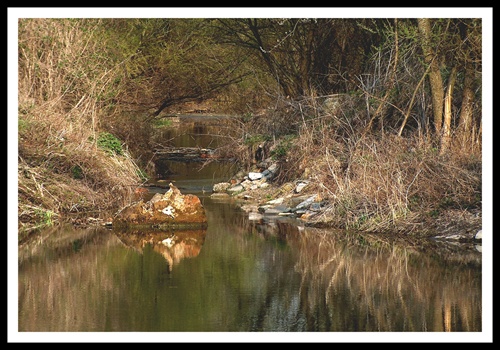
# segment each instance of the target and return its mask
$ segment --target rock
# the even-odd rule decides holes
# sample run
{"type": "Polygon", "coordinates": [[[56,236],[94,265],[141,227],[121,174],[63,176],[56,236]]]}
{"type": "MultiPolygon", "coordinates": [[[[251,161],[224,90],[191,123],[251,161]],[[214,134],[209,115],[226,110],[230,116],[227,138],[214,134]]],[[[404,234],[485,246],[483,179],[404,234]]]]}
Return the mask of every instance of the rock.
{"type": "Polygon", "coordinates": [[[274,207],[271,205],[263,205],[258,207],[258,212],[260,213],[264,213],[268,210],[274,207]]]}
{"type": "Polygon", "coordinates": [[[278,215],[281,211],[279,209],[273,208],[269,208],[264,211],[265,216],[266,215],[278,215]]]}
{"type": "Polygon", "coordinates": [[[113,227],[118,229],[133,227],[163,229],[176,229],[199,228],[206,227],[207,221],[205,210],[199,198],[192,194],[183,195],[173,184],[169,184],[170,188],[165,194],[156,193],[148,202],[141,201],[130,204],[119,211],[115,216],[113,222],[113,227]]]}
{"type": "Polygon", "coordinates": [[[242,184],[237,184],[239,185],[236,185],[227,189],[227,192],[231,194],[235,194],[244,191],[245,189],[242,184]]]}
{"type": "Polygon", "coordinates": [[[474,238],[476,240],[482,240],[482,230],[479,230],[476,234],[474,238]]]}
{"type": "Polygon", "coordinates": [[[313,203],[309,206],[309,210],[317,212],[321,210],[321,203],[313,202],[315,203],[313,203]]]}
{"type": "Polygon", "coordinates": [[[314,203],[316,199],[317,195],[314,195],[307,198],[307,199],[297,205],[294,210],[308,209],[312,203],[314,203]]]}
{"type": "Polygon", "coordinates": [[[275,175],[278,169],[278,165],[275,163],[273,163],[266,169],[262,172],[263,177],[268,180],[271,180],[275,175]]]}
{"type": "Polygon", "coordinates": [[[231,183],[227,182],[222,182],[213,185],[213,192],[218,193],[225,192],[230,186],[231,188],[231,183]]]}
{"type": "Polygon", "coordinates": [[[264,214],[269,215],[278,215],[281,213],[289,213],[291,210],[292,209],[288,207],[283,205],[278,205],[276,206],[265,209],[264,214]]]}
{"type": "Polygon", "coordinates": [[[273,174],[277,172],[276,171],[278,170],[278,164],[276,163],[274,163],[268,167],[267,170],[273,174]]]}
{"type": "Polygon", "coordinates": [[[295,189],[295,193],[300,193],[303,189],[305,187],[310,183],[307,181],[299,181],[295,189]]]}
{"type": "Polygon", "coordinates": [[[245,190],[250,188],[253,184],[251,180],[247,179],[246,179],[239,184],[245,189],[243,190],[245,190]]]}
{"type": "Polygon", "coordinates": [[[248,178],[252,181],[260,179],[263,177],[263,174],[259,172],[251,172],[248,174],[248,178]]]}
{"type": "Polygon", "coordinates": [[[284,197],[281,197],[271,200],[268,201],[267,204],[274,205],[279,205],[283,203],[285,198],[284,197]]]}

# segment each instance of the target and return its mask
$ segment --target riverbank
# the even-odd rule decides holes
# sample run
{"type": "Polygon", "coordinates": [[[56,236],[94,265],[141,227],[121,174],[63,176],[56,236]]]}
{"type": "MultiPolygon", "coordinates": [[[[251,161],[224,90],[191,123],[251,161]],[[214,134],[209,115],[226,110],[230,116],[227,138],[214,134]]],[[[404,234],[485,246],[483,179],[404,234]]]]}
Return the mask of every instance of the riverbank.
{"type": "MultiPolygon", "coordinates": [[[[283,182],[283,173],[290,165],[285,162],[270,157],[247,168],[241,167],[235,174],[213,184],[213,188],[203,187],[203,195],[208,195],[214,199],[232,202],[248,215],[249,219],[257,222],[278,220],[292,222],[301,226],[339,229],[374,234],[389,234],[415,238],[429,238],[446,240],[456,242],[479,242],[477,234],[482,228],[482,212],[479,208],[463,209],[451,207],[434,207],[431,211],[421,207],[412,207],[408,205],[403,215],[383,215],[375,209],[371,214],[367,209],[353,214],[355,208],[360,208],[356,203],[346,203],[347,193],[333,192],[331,187],[325,186],[323,177],[306,169],[302,176],[283,182]],[[353,219],[354,214],[358,215],[353,219]]],[[[112,227],[113,213],[103,213],[98,218],[77,216],[69,220],[76,226],[82,227],[98,224],[112,227]]],[[[135,190],[135,200],[141,199],[156,188],[161,190],[166,183],[163,179],[144,184],[135,190]]],[[[211,168],[210,173],[217,170],[211,168]]]]}
{"type": "MultiPolygon", "coordinates": [[[[478,178],[475,172],[481,169],[471,156],[467,162],[451,158],[445,159],[422,147],[416,152],[406,140],[405,148],[394,149],[397,145],[369,140],[371,147],[347,160],[348,153],[314,153],[307,147],[300,148],[305,139],[299,137],[292,140],[277,139],[272,142],[258,142],[259,138],[233,147],[231,152],[226,152],[239,170],[234,175],[203,189],[214,197],[223,198],[233,201],[254,220],[283,219],[296,220],[297,224],[312,227],[324,227],[370,233],[396,234],[411,237],[444,239],[459,242],[477,241],[477,233],[482,227],[482,214],[480,206],[480,195],[474,193],[478,178]],[[254,165],[243,162],[246,157],[254,156],[257,149],[270,156],[262,161],[250,160],[254,165]],[[464,169],[457,171],[459,165],[464,169]]],[[[74,226],[83,227],[97,225],[112,226],[113,210],[118,210],[117,205],[137,200],[147,191],[147,182],[141,184],[135,179],[119,177],[136,185],[122,186],[124,193],[115,198],[104,192],[97,198],[97,193],[86,187],[82,189],[83,181],[76,181],[74,171],[68,179],[62,176],[49,178],[54,181],[58,180],[59,185],[46,180],[44,187],[37,186],[41,181],[41,171],[37,171],[37,177],[25,176],[34,173],[28,165],[22,161],[19,168],[23,173],[20,184],[20,190],[30,187],[32,196],[49,191],[52,198],[59,193],[56,189],[67,189],[57,203],[72,203],[73,199],[65,199],[65,195],[77,190],[83,193],[88,192],[94,203],[100,203],[100,209],[95,212],[88,210],[82,201],[68,210],[54,211],[52,216],[33,207],[33,214],[24,208],[19,217],[22,221],[22,227],[38,229],[36,220],[42,220],[45,227],[62,222],[71,222],[74,226]]],[[[137,169],[128,154],[120,156],[99,151],[100,159],[113,160],[112,168],[117,165],[128,164],[131,172],[137,169]]],[[[196,176],[202,168],[207,179],[213,177],[210,164],[197,162],[200,166],[196,176]]],[[[230,148],[224,144],[214,150],[216,158],[203,160],[214,165],[221,157],[220,148],[230,148]]],[[[197,131],[203,135],[212,134],[197,124],[197,131]]],[[[194,123],[183,122],[182,127],[194,127],[194,123]]],[[[205,125],[210,118],[197,116],[205,125]]],[[[109,185],[117,182],[109,177],[109,185]]],[[[173,133],[179,133],[177,124],[173,133]]],[[[194,134],[185,131],[191,139],[194,134]]]]}
{"type": "Polygon", "coordinates": [[[298,179],[294,181],[278,184],[273,180],[278,170],[278,164],[270,160],[255,167],[249,172],[240,171],[237,175],[226,182],[215,184],[213,190],[212,198],[223,199],[234,199],[239,208],[248,213],[250,219],[258,221],[271,218],[289,218],[296,219],[297,223],[312,227],[355,230],[370,233],[385,233],[400,234],[411,237],[450,240],[458,242],[472,242],[481,240],[480,232],[482,228],[482,216],[480,210],[462,210],[450,208],[440,211],[438,215],[423,215],[419,213],[408,212],[407,217],[394,220],[387,230],[387,222],[377,226],[373,224],[363,227],[362,222],[357,226],[348,226],[336,217],[335,197],[313,179],[298,179]]]}

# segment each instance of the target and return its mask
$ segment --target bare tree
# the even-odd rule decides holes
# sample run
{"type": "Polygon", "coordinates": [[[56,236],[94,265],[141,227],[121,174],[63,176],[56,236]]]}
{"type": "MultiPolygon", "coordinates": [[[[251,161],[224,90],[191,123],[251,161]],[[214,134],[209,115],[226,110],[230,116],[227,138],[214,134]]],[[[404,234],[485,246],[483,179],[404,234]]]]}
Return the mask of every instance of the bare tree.
{"type": "Polygon", "coordinates": [[[443,115],[443,106],[444,100],[443,83],[439,66],[437,54],[432,43],[432,34],[430,20],[429,18],[418,18],[418,26],[421,36],[421,40],[425,63],[429,65],[430,69],[428,74],[430,83],[432,100],[432,105],[434,125],[437,134],[439,135],[441,131],[443,115]]]}

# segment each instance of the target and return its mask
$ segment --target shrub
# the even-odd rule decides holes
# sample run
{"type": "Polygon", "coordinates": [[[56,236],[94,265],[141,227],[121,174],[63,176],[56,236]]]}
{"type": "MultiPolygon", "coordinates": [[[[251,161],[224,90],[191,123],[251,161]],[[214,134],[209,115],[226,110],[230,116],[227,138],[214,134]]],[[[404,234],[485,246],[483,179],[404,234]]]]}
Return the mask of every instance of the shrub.
{"type": "Polygon", "coordinates": [[[108,132],[103,132],[99,134],[97,141],[97,145],[102,149],[111,154],[122,155],[123,155],[123,150],[121,141],[116,137],[112,134],[108,132]]]}

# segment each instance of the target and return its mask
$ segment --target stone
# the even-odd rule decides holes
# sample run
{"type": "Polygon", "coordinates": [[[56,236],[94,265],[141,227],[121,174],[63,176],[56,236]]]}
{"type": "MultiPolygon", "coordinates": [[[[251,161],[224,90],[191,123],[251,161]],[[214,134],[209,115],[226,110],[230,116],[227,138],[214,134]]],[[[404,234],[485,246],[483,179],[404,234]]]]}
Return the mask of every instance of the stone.
{"type": "Polygon", "coordinates": [[[259,172],[251,172],[248,174],[248,178],[252,181],[260,179],[263,177],[263,174],[259,172]]]}
{"type": "Polygon", "coordinates": [[[273,164],[269,166],[267,170],[272,173],[275,174],[278,169],[278,165],[277,163],[273,163],[273,164]]]}
{"type": "Polygon", "coordinates": [[[231,188],[231,183],[227,182],[222,182],[213,185],[213,192],[218,193],[225,192],[230,186],[231,188]]]}
{"type": "Polygon", "coordinates": [[[264,214],[269,215],[278,215],[281,213],[287,213],[291,211],[291,208],[288,207],[283,205],[278,205],[276,206],[265,209],[264,214]]]}
{"type": "Polygon", "coordinates": [[[309,182],[307,181],[300,181],[297,185],[295,189],[295,193],[300,193],[303,189],[303,188],[307,186],[309,182]]]}
{"type": "Polygon", "coordinates": [[[279,205],[283,203],[284,201],[284,197],[281,197],[271,200],[268,201],[267,204],[274,205],[279,205]]]}
{"type": "Polygon", "coordinates": [[[227,189],[227,192],[233,194],[235,194],[243,191],[246,189],[240,184],[233,186],[227,189]]]}
{"type": "Polygon", "coordinates": [[[265,169],[262,173],[262,175],[264,178],[271,177],[272,173],[267,169],[265,169]]]}
{"type": "Polygon", "coordinates": [[[478,240],[482,240],[482,229],[480,229],[475,235],[474,239],[478,240]]]}
{"type": "Polygon", "coordinates": [[[253,185],[252,181],[248,179],[245,180],[240,183],[240,184],[245,190],[249,188],[249,187],[253,185]]]}
{"type": "Polygon", "coordinates": [[[321,204],[316,202],[313,203],[312,202],[309,208],[309,210],[314,211],[320,211],[321,209],[321,204]]]}
{"type": "Polygon", "coordinates": [[[167,192],[163,194],[157,193],[147,202],[141,201],[133,203],[121,209],[115,216],[113,220],[113,228],[124,228],[133,227],[163,229],[176,229],[197,228],[206,227],[207,223],[207,218],[205,210],[200,200],[196,195],[190,194],[183,195],[178,188],[171,183],[167,192]]]}
{"type": "Polygon", "coordinates": [[[306,209],[308,209],[312,203],[314,203],[316,199],[317,195],[314,195],[307,198],[307,199],[300,203],[295,207],[295,210],[306,209]]]}

